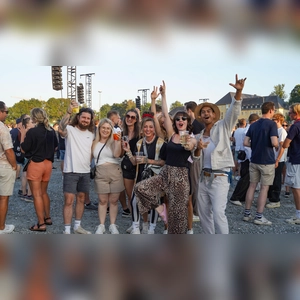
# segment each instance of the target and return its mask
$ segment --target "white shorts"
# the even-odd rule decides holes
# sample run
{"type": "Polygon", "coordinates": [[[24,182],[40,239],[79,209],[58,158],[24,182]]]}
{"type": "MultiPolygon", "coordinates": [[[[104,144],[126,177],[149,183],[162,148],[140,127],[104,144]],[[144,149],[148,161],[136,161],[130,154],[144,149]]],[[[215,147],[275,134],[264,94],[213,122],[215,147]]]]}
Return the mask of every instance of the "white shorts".
{"type": "Polygon", "coordinates": [[[294,165],[287,161],[286,168],[285,185],[293,188],[300,189],[300,164],[294,164],[294,165]]]}

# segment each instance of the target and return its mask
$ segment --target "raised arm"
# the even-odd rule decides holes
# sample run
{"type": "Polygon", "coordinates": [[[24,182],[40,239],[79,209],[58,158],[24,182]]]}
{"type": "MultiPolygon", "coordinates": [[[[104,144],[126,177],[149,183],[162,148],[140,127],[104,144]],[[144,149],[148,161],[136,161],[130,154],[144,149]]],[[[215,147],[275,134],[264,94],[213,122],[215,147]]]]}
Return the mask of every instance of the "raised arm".
{"type": "Polygon", "coordinates": [[[166,99],[166,86],[164,81],[163,81],[161,86],[160,87],[160,93],[162,97],[162,111],[164,115],[165,119],[164,124],[164,126],[167,132],[168,138],[170,138],[173,134],[174,132],[172,126],[172,122],[170,118],[168,109],[166,99]]]}
{"type": "Polygon", "coordinates": [[[160,126],[159,121],[156,114],[156,100],[160,93],[158,93],[158,87],[155,87],[154,85],[153,90],[151,93],[151,110],[154,114],[153,118],[155,126],[156,135],[164,139],[164,135],[162,131],[160,126]]]}
{"type": "Polygon", "coordinates": [[[238,79],[238,75],[236,73],[236,80],[235,84],[231,83],[228,85],[230,85],[236,89],[235,99],[239,101],[240,100],[242,99],[242,91],[244,87],[244,84],[247,78],[242,79],[238,79]]]}
{"type": "Polygon", "coordinates": [[[72,112],[73,108],[78,107],[78,103],[74,100],[73,99],[70,103],[66,113],[62,118],[59,125],[58,131],[62,138],[67,136],[67,132],[66,128],[69,122],[72,112]]]}

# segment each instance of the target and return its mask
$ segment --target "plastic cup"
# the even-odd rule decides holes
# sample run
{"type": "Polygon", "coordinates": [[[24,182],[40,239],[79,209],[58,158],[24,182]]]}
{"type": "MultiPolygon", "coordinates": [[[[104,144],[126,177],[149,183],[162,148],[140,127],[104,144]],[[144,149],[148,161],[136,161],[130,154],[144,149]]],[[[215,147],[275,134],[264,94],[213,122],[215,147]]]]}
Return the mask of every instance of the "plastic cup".
{"type": "Polygon", "coordinates": [[[210,142],[209,141],[201,143],[203,144],[203,148],[207,148],[210,142]]]}
{"type": "Polygon", "coordinates": [[[76,114],[79,113],[79,106],[75,107],[72,108],[72,113],[76,114]]]}
{"type": "Polygon", "coordinates": [[[189,133],[189,131],[181,131],[179,132],[180,136],[180,142],[182,145],[186,145],[188,141],[189,133]]]}

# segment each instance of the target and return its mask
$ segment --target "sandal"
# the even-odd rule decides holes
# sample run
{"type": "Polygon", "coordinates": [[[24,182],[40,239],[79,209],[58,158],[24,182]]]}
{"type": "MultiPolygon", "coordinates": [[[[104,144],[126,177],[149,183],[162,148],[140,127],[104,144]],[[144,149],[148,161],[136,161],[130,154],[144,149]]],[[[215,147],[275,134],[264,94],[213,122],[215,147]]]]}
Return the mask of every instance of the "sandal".
{"type": "Polygon", "coordinates": [[[51,220],[51,217],[48,217],[48,218],[44,218],[44,221],[46,225],[52,225],[52,220],[51,220]],[[50,220],[49,222],[48,220],[50,220]],[[47,222],[48,221],[48,222],[47,222]]]}
{"type": "Polygon", "coordinates": [[[162,204],[163,208],[163,211],[160,213],[159,214],[160,218],[161,217],[165,224],[167,224],[168,220],[167,213],[167,211],[165,203],[162,204]]]}
{"type": "Polygon", "coordinates": [[[30,227],[29,229],[32,231],[36,231],[45,232],[46,230],[46,228],[39,228],[42,226],[47,224],[45,223],[41,224],[37,223],[37,224],[30,227]]]}

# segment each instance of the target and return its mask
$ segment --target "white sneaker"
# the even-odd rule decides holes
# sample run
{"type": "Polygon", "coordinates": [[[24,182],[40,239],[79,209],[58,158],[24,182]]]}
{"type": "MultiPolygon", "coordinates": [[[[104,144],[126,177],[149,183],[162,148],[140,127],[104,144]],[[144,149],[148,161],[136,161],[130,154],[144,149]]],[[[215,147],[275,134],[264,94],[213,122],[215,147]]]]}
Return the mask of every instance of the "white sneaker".
{"type": "Polygon", "coordinates": [[[279,208],[280,206],[280,202],[271,202],[267,204],[266,207],[269,208],[279,208]]]}
{"type": "Polygon", "coordinates": [[[199,216],[193,215],[193,222],[199,222],[200,220],[199,216]]]}
{"type": "Polygon", "coordinates": [[[254,220],[254,224],[259,225],[272,225],[272,222],[268,220],[263,216],[261,217],[263,218],[258,219],[260,218],[255,218],[254,220]]]}
{"type": "Polygon", "coordinates": [[[239,181],[241,177],[240,176],[236,176],[235,179],[237,181],[239,181]]]}
{"type": "Polygon", "coordinates": [[[187,234],[194,234],[193,229],[189,230],[188,229],[187,234]]]}
{"type": "Polygon", "coordinates": [[[164,234],[168,234],[168,230],[164,230],[163,233],[164,234]]]}
{"type": "Polygon", "coordinates": [[[292,217],[292,218],[286,220],[287,223],[296,225],[300,225],[300,219],[296,217],[292,217]]]}
{"type": "Polygon", "coordinates": [[[64,231],[63,230],[63,234],[72,234],[70,232],[64,231]]]}
{"type": "Polygon", "coordinates": [[[248,222],[252,222],[253,221],[253,217],[250,215],[248,216],[243,216],[243,221],[248,222]]]}
{"type": "Polygon", "coordinates": [[[142,234],[147,234],[148,232],[148,223],[143,223],[142,228],[142,234]]]}
{"type": "Polygon", "coordinates": [[[116,225],[115,224],[111,224],[109,227],[109,232],[112,234],[119,234],[119,232],[116,225]]]}
{"type": "Polygon", "coordinates": [[[12,233],[15,227],[16,226],[12,225],[5,224],[5,228],[2,230],[0,230],[0,234],[7,234],[12,233]]]}
{"type": "Polygon", "coordinates": [[[242,206],[242,203],[238,200],[230,200],[230,204],[231,203],[234,205],[238,206],[242,206]]]}
{"type": "Polygon", "coordinates": [[[132,234],[141,234],[140,230],[137,226],[136,228],[132,228],[131,232],[129,233],[132,234]]]}
{"type": "Polygon", "coordinates": [[[91,232],[86,230],[80,226],[75,230],[74,228],[74,233],[77,234],[91,234],[91,232]]]}
{"type": "Polygon", "coordinates": [[[155,234],[154,229],[150,229],[150,227],[147,232],[147,234],[155,234]]]}
{"type": "Polygon", "coordinates": [[[95,234],[104,234],[106,232],[105,225],[101,224],[95,228],[98,228],[96,229],[95,234]]]}

